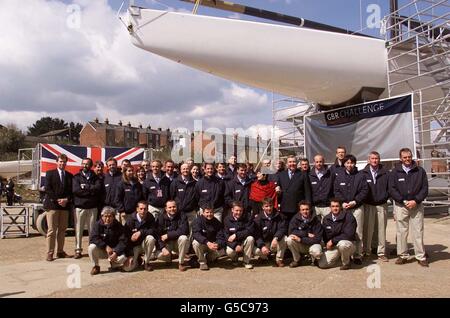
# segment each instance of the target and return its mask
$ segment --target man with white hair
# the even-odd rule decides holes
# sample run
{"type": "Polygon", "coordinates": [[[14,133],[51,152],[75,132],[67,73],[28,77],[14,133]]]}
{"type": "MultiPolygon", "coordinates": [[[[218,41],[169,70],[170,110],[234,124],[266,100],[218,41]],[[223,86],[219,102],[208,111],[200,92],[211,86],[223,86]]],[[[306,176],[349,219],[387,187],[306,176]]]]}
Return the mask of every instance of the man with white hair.
{"type": "Polygon", "coordinates": [[[125,253],[127,248],[127,240],[123,226],[115,218],[116,212],[114,208],[106,205],[101,212],[101,217],[92,228],[90,235],[88,251],[89,257],[94,266],[89,274],[96,275],[100,273],[99,259],[109,259],[111,266],[111,270],[119,268],[123,266],[127,260],[125,253]]]}

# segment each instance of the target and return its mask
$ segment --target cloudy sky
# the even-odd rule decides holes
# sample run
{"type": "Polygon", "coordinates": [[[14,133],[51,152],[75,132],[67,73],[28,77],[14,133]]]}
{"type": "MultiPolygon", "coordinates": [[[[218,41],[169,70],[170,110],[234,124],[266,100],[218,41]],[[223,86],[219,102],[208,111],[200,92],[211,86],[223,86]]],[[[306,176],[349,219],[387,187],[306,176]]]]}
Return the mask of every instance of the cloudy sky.
{"type": "MultiPolygon", "coordinates": [[[[25,0],[19,4],[17,0],[0,0],[0,17],[3,27],[0,38],[0,124],[14,123],[24,130],[42,116],[51,116],[84,123],[97,117],[102,121],[107,116],[111,122],[121,121],[166,128],[193,127],[194,120],[202,118],[204,127],[240,127],[254,131],[271,124],[272,94],[267,92],[217,78],[169,61],[134,47],[130,42],[128,32],[115,16],[122,0],[81,0],[65,1],[25,0]],[[81,8],[81,28],[70,28],[70,7],[74,3],[81,8]]],[[[384,11],[387,7],[388,0],[260,0],[256,1],[234,0],[239,3],[285,13],[354,30],[359,29],[361,24],[360,11],[365,22],[367,6],[372,3],[380,5],[384,11]]],[[[163,9],[167,6],[174,10],[191,10],[193,6],[174,0],[135,0],[141,6],[163,9]]],[[[202,8],[198,13],[239,18],[239,16],[202,8]]]]}

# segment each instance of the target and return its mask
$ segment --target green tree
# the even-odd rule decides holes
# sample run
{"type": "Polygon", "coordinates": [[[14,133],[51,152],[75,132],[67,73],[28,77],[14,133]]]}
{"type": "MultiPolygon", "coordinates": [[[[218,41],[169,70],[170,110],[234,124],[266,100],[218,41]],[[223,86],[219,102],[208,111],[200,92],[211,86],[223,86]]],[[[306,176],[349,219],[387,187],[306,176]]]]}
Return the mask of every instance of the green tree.
{"type": "Polygon", "coordinates": [[[51,131],[56,130],[62,129],[69,128],[67,123],[62,119],[49,117],[42,117],[42,118],[36,121],[32,126],[28,127],[28,135],[33,136],[38,136],[51,131]]]}
{"type": "Polygon", "coordinates": [[[9,124],[5,127],[0,129],[0,153],[4,154],[5,153],[13,153],[17,156],[18,149],[23,148],[25,143],[25,135],[18,129],[16,125],[12,124],[9,124]]]}
{"type": "Polygon", "coordinates": [[[70,138],[72,142],[76,142],[79,143],[80,133],[83,127],[84,126],[80,123],[78,123],[70,122],[69,126],[70,130],[70,138]]]}

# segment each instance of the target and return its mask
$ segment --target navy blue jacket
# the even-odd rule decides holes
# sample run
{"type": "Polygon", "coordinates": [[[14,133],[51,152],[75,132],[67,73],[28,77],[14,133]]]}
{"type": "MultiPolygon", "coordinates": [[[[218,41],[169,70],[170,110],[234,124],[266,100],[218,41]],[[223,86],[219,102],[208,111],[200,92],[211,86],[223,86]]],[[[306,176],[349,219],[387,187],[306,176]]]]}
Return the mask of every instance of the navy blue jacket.
{"type": "Polygon", "coordinates": [[[212,204],[214,209],[218,208],[223,207],[224,203],[224,195],[225,189],[224,182],[220,179],[214,175],[210,177],[205,176],[196,183],[196,192],[199,199],[199,206],[202,207],[206,204],[212,204]]]}
{"type": "Polygon", "coordinates": [[[351,212],[341,211],[337,217],[336,221],[332,221],[332,213],[330,213],[324,217],[322,221],[323,233],[323,240],[325,244],[330,240],[332,240],[333,245],[337,245],[338,242],[342,240],[355,241],[356,226],[357,226],[356,220],[351,212]]]}
{"type": "Polygon", "coordinates": [[[370,165],[368,164],[362,171],[365,177],[368,187],[369,191],[364,203],[372,205],[381,205],[386,203],[389,197],[389,189],[388,185],[389,177],[389,171],[384,168],[381,164],[379,165],[376,178],[376,182],[374,182],[372,172],[371,174],[370,165]]]}
{"type": "Polygon", "coordinates": [[[140,222],[137,217],[137,212],[134,212],[131,216],[127,221],[125,227],[125,231],[131,247],[140,245],[144,241],[146,237],[150,235],[157,239],[157,225],[155,220],[152,214],[146,211],[146,215],[145,219],[140,222]],[[138,231],[141,231],[141,236],[137,241],[133,242],[131,240],[131,236],[138,231]]]}
{"type": "Polygon", "coordinates": [[[194,179],[190,178],[187,179],[188,183],[186,184],[183,180],[181,175],[178,178],[172,181],[170,188],[170,198],[176,202],[177,206],[177,210],[182,213],[186,213],[191,212],[198,209],[198,198],[195,186],[197,182],[194,179]]]}
{"type": "Polygon", "coordinates": [[[227,182],[225,186],[225,204],[231,209],[233,201],[240,201],[243,205],[244,213],[251,214],[251,206],[249,201],[250,189],[252,181],[248,177],[245,181],[245,186],[239,181],[236,175],[235,178],[227,182]]]}
{"type": "Polygon", "coordinates": [[[163,174],[160,177],[159,184],[155,180],[152,173],[150,173],[145,180],[143,186],[143,193],[144,199],[148,201],[149,204],[155,207],[159,208],[163,208],[169,199],[170,195],[170,183],[171,185],[170,179],[163,174]],[[160,196],[157,196],[159,192],[160,196]]]}
{"type": "Polygon", "coordinates": [[[226,241],[223,226],[221,222],[215,218],[211,220],[207,219],[202,215],[194,219],[193,224],[193,238],[198,242],[202,244],[207,244],[208,242],[217,243],[221,249],[226,247],[226,241]]]}
{"type": "Polygon", "coordinates": [[[73,200],[72,185],[73,176],[70,172],[64,171],[64,182],[62,185],[59,173],[57,169],[46,172],[45,187],[44,209],[49,210],[68,210],[72,207],[68,203],[64,208],[57,203],[57,199],[68,198],[69,203],[73,200]]]}
{"type": "Polygon", "coordinates": [[[367,184],[365,176],[362,172],[358,172],[358,169],[355,167],[350,174],[345,169],[341,169],[336,175],[334,186],[334,195],[341,200],[346,203],[353,201],[355,201],[357,205],[353,208],[357,208],[362,205],[364,201],[367,196],[369,190],[367,184]]]}
{"type": "Polygon", "coordinates": [[[321,223],[317,216],[313,216],[306,220],[298,213],[290,220],[288,234],[289,235],[293,234],[301,238],[301,243],[308,245],[319,244],[321,243],[323,234],[322,224],[321,223]],[[307,235],[310,233],[315,235],[312,239],[307,235]]]}
{"type": "Polygon", "coordinates": [[[342,169],[345,169],[344,165],[340,165],[337,158],[336,157],[335,162],[330,168],[330,172],[334,175],[338,174],[342,169]]]}
{"type": "Polygon", "coordinates": [[[122,173],[117,171],[113,176],[108,172],[106,173],[103,181],[104,185],[105,193],[105,200],[104,205],[106,206],[110,206],[116,208],[116,196],[117,186],[122,180],[122,173]]]}
{"type": "Polygon", "coordinates": [[[326,169],[326,170],[321,179],[317,178],[316,170],[313,166],[309,174],[309,177],[311,185],[312,197],[312,205],[320,207],[327,207],[331,204],[329,200],[333,195],[334,191],[333,186],[334,186],[335,174],[332,173],[330,169],[326,169]]]}
{"type": "Polygon", "coordinates": [[[102,184],[101,180],[97,177],[93,171],[88,172],[89,179],[81,171],[73,177],[72,185],[72,189],[74,198],[74,203],[75,207],[83,209],[88,209],[97,208],[99,204],[99,201],[102,190],[102,184]]]}
{"type": "Polygon", "coordinates": [[[132,183],[127,183],[123,181],[117,185],[116,196],[116,207],[119,212],[125,212],[126,214],[130,214],[136,211],[137,203],[143,199],[142,186],[137,180],[131,184],[132,183]]]}
{"type": "Polygon", "coordinates": [[[122,255],[126,253],[128,241],[125,232],[124,228],[115,218],[110,225],[104,225],[102,218],[95,223],[90,232],[89,243],[94,244],[99,248],[104,249],[108,246],[114,250],[118,255],[122,255]]]}
{"type": "Polygon", "coordinates": [[[253,220],[248,218],[246,214],[243,214],[240,219],[236,220],[230,212],[230,215],[226,216],[224,220],[224,228],[226,243],[230,248],[235,249],[237,245],[242,244],[248,236],[254,236],[254,224],[253,220]],[[228,242],[228,238],[235,233],[237,238],[232,242],[228,242]]]}
{"type": "Polygon", "coordinates": [[[158,218],[157,223],[158,238],[157,238],[159,249],[165,247],[167,241],[177,240],[180,236],[184,235],[189,236],[189,228],[188,221],[186,215],[178,212],[175,214],[173,218],[169,218],[167,212],[163,212],[158,218]],[[169,235],[165,243],[161,240],[161,236],[165,234],[169,235]]]}
{"type": "Polygon", "coordinates": [[[410,170],[408,174],[403,170],[401,163],[395,165],[389,176],[389,193],[396,203],[403,206],[403,200],[415,200],[419,205],[428,195],[428,181],[426,173],[424,169],[413,162],[410,170]]]}
{"type": "Polygon", "coordinates": [[[280,214],[275,211],[268,217],[262,210],[254,219],[254,233],[257,247],[262,248],[265,244],[265,242],[272,241],[274,238],[278,241],[284,237],[287,233],[287,228],[286,221],[282,218],[280,214]]]}
{"type": "Polygon", "coordinates": [[[295,214],[298,210],[298,203],[303,200],[312,201],[311,193],[311,189],[308,174],[304,173],[297,169],[290,180],[289,177],[288,170],[281,172],[278,177],[277,185],[280,186],[282,191],[280,201],[280,209],[282,213],[295,214]]]}

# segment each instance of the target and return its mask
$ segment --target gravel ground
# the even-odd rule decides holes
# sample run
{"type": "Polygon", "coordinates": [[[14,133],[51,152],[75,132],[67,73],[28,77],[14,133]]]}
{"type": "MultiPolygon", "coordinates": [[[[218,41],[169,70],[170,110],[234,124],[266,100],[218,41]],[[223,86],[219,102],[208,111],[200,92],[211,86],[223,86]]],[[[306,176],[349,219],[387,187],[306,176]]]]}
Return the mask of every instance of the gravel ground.
{"type": "MultiPolygon", "coordinates": [[[[29,238],[0,239],[0,297],[158,297],[180,297],[184,298],[207,297],[253,297],[343,297],[347,298],[362,297],[450,297],[450,277],[448,270],[450,263],[450,221],[449,217],[434,216],[425,218],[425,237],[426,249],[430,257],[430,268],[422,268],[412,259],[407,265],[394,265],[395,256],[387,263],[379,263],[375,257],[365,260],[363,266],[354,267],[348,271],[341,271],[337,268],[324,270],[308,265],[295,268],[275,268],[268,264],[260,264],[255,260],[255,269],[233,268],[228,260],[222,260],[209,271],[203,272],[196,268],[183,272],[178,271],[176,261],[170,268],[159,262],[153,272],[137,271],[133,273],[107,272],[107,262],[101,262],[103,274],[93,277],[89,275],[91,265],[87,256],[80,260],[68,259],[60,259],[51,263],[45,262],[45,239],[41,236],[34,235],[29,238]],[[367,281],[376,274],[368,271],[373,264],[377,264],[381,279],[379,288],[368,288],[367,281]],[[74,264],[80,271],[80,288],[69,289],[67,283],[70,279],[74,264]]],[[[395,224],[391,218],[388,223],[388,242],[394,242],[395,224]]],[[[66,251],[73,254],[74,236],[66,238],[66,251]]],[[[392,248],[392,244],[387,245],[392,248]]]]}

